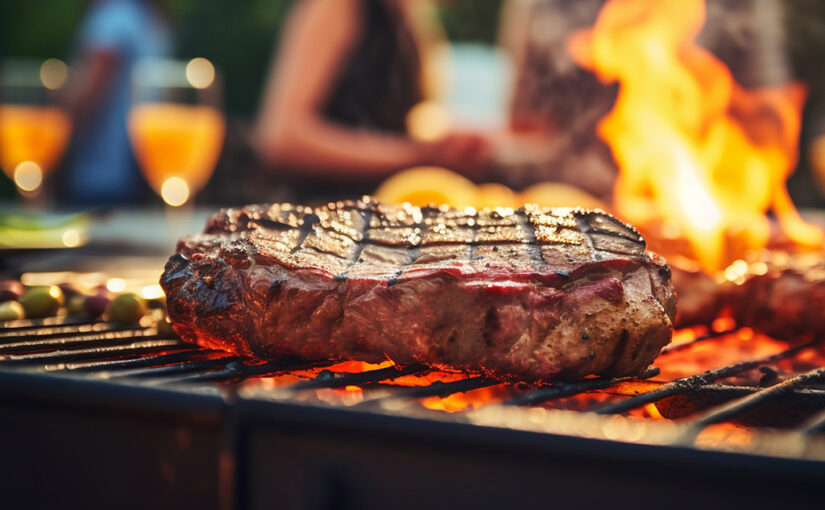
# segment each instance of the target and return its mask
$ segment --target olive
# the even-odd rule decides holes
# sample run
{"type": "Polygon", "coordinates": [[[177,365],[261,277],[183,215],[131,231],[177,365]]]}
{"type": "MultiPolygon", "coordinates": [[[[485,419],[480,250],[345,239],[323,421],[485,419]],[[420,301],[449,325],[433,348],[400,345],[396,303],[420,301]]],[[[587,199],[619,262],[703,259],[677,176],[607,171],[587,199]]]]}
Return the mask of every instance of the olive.
{"type": "Polygon", "coordinates": [[[107,309],[111,300],[109,296],[106,292],[98,292],[97,294],[86,296],[84,300],[83,307],[84,311],[89,317],[94,318],[101,316],[107,309]]]}
{"type": "Polygon", "coordinates": [[[24,287],[18,280],[2,280],[0,283],[0,302],[20,299],[24,292],[24,287]]]}
{"type": "Polygon", "coordinates": [[[64,295],[58,286],[48,286],[46,287],[35,287],[30,289],[21,297],[20,302],[25,310],[26,317],[31,318],[41,318],[55,315],[65,300],[64,295]]]}
{"type": "Polygon", "coordinates": [[[146,312],[146,305],[143,299],[132,293],[127,293],[116,296],[109,304],[106,310],[107,315],[109,320],[113,322],[126,323],[135,323],[139,321],[146,312]]]}
{"type": "Polygon", "coordinates": [[[17,301],[5,301],[0,304],[0,321],[16,320],[25,318],[25,311],[22,305],[17,301]]]}

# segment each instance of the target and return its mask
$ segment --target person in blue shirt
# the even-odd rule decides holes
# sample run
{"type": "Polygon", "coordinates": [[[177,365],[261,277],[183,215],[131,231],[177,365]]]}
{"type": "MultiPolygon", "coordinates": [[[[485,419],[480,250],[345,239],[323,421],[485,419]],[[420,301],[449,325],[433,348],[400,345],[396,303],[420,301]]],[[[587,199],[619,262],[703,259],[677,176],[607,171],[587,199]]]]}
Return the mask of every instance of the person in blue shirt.
{"type": "Polygon", "coordinates": [[[70,204],[77,206],[92,206],[133,203],[141,199],[147,188],[142,179],[131,151],[127,129],[127,118],[132,99],[131,75],[133,66],[141,59],[169,57],[171,47],[169,31],[159,8],[148,0],[97,0],[92,2],[77,32],[72,63],[72,85],[66,99],[74,121],[74,137],[64,180],[63,198],[70,204]]]}

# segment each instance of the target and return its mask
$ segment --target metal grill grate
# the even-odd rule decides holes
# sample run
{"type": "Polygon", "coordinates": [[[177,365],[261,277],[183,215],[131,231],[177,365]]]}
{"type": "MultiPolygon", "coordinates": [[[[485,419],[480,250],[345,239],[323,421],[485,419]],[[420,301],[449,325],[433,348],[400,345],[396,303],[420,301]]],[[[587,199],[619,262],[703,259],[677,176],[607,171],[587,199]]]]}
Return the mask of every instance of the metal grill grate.
{"type": "MultiPolygon", "coordinates": [[[[549,493],[575,493],[575,507],[630,506],[642,492],[675,508],[775,507],[779,505],[816,508],[825,466],[825,394],[825,368],[802,371],[768,387],[732,385],[729,378],[816,353],[814,344],[804,344],[779,352],[666,382],[655,366],[638,378],[593,378],[536,387],[469,374],[442,372],[423,365],[400,367],[334,363],[323,360],[283,359],[266,362],[193,346],[151,327],[130,327],[54,318],[0,323],[0,432],[8,439],[0,466],[0,480],[12,480],[4,499],[25,501],[29,506],[50,506],[69,500],[86,507],[109,506],[225,508],[339,508],[349,500],[352,508],[382,508],[389,499],[411,509],[431,504],[436,493],[443,507],[540,506],[549,493]],[[767,411],[759,424],[784,427],[781,431],[750,427],[749,440],[707,445],[698,440],[707,428],[752,414],[755,408],[767,411]],[[664,410],[680,405],[679,399],[693,402],[670,420],[639,418],[652,403],[664,410]],[[476,394],[485,397],[474,406],[450,410],[447,403],[476,394]],[[445,480],[473,490],[443,492],[445,480]],[[605,490],[591,491],[594,478],[605,490]],[[537,487],[513,492],[508,487],[537,487]]],[[[696,337],[689,345],[709,345],[733,331],[722,331],[696,337]]],[[[690,353],[688,345],[669,346],[669,353],[690,353]]]]}
{"type": "MultiPolygon", "coordinates": [[[[310,390],[355,388],[362,393],[357,402],[333,401],[339,405],[361,410],[414,409],[409,405],[387,405],[391,402],[408,404],[432,397],[442,398],[484,388],[499,387],[503,396],[488,405],[522,409],[595,392],[616,396],[616,387],[624,383],[640,382],[656,377],[660,370],[653,366],[640,378],[595,378],[535,387],[525,387],[479,376],[453,376],[454,380],[444,382],[436,376],[425,384],[411,385],[394,382],[408,376],[425,378],[435,370],[423,365],[401,367],[391,366],[352,372],[335,371],[332,361],[287,359],[265,362],[189,345],[170,334],[161,334],[155,327],[123,327],[112,324],[79,322],[69,318],[52,318],[47,320],[6,322],[0,330],[0,371],[82,376],[94,380],[108,380],[178,390],[184,385],[217,387],[226,392],[236,392],[245,383],[295,373],[301,374],[296,381],[270,388],[256,386],[251,398],[271,398],[277,400],[307,400],[300,397],[310,390]]],[[[714,384],[725,378],[757,369],[782,360],[791,359],[816,346],[811,342],[759,359],[745,361],[659,384],[655,388],[603,402],[596,402],[578,409],[590,415],[625,415],[630,411],[674,397],[699,396],[714,403],[679,421],[685,426],[674,440],[675,444],[691,445],[706,426],[732,420],[772,401],[807,410],[808,418],[791,430],[806,439],[825,428],[825,391],[815,386],[825,378],[825,367],[793,376],[775,385],[764,387],[714,384]]],[[[677,351],[736,332],[728,330],[699,336],[690,342],[668,347],[667,352],[677,351]]]]}

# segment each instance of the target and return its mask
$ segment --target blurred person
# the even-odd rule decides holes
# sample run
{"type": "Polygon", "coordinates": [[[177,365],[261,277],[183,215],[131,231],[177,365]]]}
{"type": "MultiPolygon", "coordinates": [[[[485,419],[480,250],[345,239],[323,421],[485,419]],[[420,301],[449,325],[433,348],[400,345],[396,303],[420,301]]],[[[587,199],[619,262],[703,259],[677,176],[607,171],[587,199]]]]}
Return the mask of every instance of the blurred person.
{"type": "Polygon", "coordinates": [[[555,0],[504,0],[500,18],[499,44],[509,55],[514,65],[515,73],[509,109],[509,134],[500,171],[502,181],[517,189],[542,181],[556,181],[574,185],[605,201],[610,200],[617,169],[609,148],[597,135],[596,125],[612,108],[618,87],[604,85],[590,72],[580,67],[567,52],[565,41],[572,32],[592,26],[605,0],[578,0],[574,2],[555,0]]]}
{"type": "Polygon", "coordinates": [[[488,143],[479,133],[453,132],[437,141],[425,142],[412,139],[406,132],[406,117],[411,108],[426,98],[422,45],[428,28],[419,15],[428,8],[426,0],[300,0],[291,14],[266,87],[253,142],[261,158],[284,177],[293,180],[299,198],[354,198],[374,190],[378,182],[397,170],[420,165],[444,166],[474,178],[483,178],[490,163],[492,153],[488,143]]]}
{"type": "MultiPolygon", "coordinates": [[[[613,108],[619,90],[616,83],[604,84],[591,72],[578,65],[569,54],[565,41],[575,32],[592,27],[607,0],[504,0],[500,21],[499,43],[510,55],[516,69],[509,113],[509,124],[515,162],[502,171],[503,181],[518,188],[542,180],[563,181],[574,185],[606,201],[610,201],[618,169],[610,149],[597,133],[597,125],[613,108]]],[[[729,67],[735,80],[748,89],[780,85],[789,82],[790,71],[782,40],[782,6],[777,0],[745,0],[734,2],[723,0],[707,0],[706,22],[697,40],[729,67]]]]}
{"type": "Polygon", "coordinates": [[[64,176],[65,196],[69,203],[80,206],[133,203],[149,195],[148,187],[142,179],[131,150],[127,129],[127,117],[132,101],[131,72],[135,63],[144,58],[161,58],[169,56],[171,47],[168,27],[159,7],[148,0],[92,0],[77,33],[72,57],[73,76],[66,100],[75,122],[75,134],[68,164],[68,173],[64,176]]]}

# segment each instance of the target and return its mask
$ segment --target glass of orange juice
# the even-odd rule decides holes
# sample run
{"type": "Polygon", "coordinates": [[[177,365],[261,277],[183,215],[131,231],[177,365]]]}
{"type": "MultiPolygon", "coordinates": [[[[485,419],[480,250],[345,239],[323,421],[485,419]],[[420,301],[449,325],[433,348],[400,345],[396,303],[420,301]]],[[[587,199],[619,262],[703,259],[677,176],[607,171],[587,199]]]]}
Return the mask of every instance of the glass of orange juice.
{"type": "Polygon", "coordinates": [[[202,58],[196,58],[187,62],[170,60],[147,60],[139,62],[132,72],[134,99],[128,118],[128,128],[131,144],[142,173],[150,186],[169,206],[178,207],[190,202],[194,194],[209,181],[222,148],[225,130],[225,120],[220,108],[219,78],[212,63],[202,58]]]}
{"type": "Polygon", "coordinates": [[[0,168],[15,184],[19,193],[26,199],[34,200],[41,194],[45,177],[51,172],[63,156],[70,137],[72,124],[68,112],[58,105],[57,97],[68,78],[68,67],[60,60],[5,59],[0,62],[0,168]]]}

